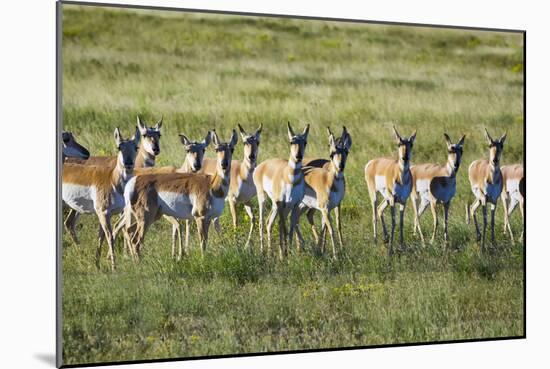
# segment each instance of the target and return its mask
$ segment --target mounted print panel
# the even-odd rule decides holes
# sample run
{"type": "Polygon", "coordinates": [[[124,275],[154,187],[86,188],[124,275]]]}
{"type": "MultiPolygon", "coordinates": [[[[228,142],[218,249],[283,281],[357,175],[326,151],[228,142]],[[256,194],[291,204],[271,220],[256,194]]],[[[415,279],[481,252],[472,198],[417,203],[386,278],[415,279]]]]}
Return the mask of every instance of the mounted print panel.
{"type": "Polygon", "coordinates": [[[244,355],[525,337],[525,180],[524,63],[525,31],[453,28],[354,21],[91,5],[59,3],[58,77],[59,137],[58,365],[67,366],[244,355]]]}

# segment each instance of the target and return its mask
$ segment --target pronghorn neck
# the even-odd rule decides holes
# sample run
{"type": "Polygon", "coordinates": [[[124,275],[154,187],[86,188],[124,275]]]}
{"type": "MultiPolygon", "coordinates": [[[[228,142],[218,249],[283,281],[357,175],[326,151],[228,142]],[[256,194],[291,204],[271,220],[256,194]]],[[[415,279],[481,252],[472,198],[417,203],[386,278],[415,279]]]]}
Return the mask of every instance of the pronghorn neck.
{"type": "Polygon", "coordinates": [[[301,160],[300,162],[295,161],[293,158],[290,158],[288,162],[288,167],[295,172],[297,172],[301,171],[302,164],[301,160]]]}
{"type": "Polygon", "coordinates": [[[133,169],[130,171],[126,170],[126,169],[119,159],[117,161],[117,165],[113,169],[111,173],[111,182],[113,186],[118,193],[123,194],[124,192],[124,188],[126,184],[133,176],[133,169]]]}
{"type": "Polygon", "coordinates": [[[230,166],[226,172],[217,170],[215,174],[213,175],[210,186],[210,191],[214,197],[221,198],[225,198],[228,192],[230,180],[229,181],[230,171],[230,166]]]}
{"type": "Polygon", "coordinates": [[[146,151],[144,147],[143,140],[139,148],[136,158],[135,166],[139,168],[144,167],[153,167],[155,166],[155,162],[156,156],[146,151]]]}
{"type": "Polygon", "coordinates": [[[454,167],[454,163],[451,159],[450,156],[447,161],[446,167],[447,171],[449,177],[454,177],[456,174],[454,167]]]}
{"type": "Polygon", "coordinates": [[[404,160],[401,158],[399,158],[398,163],[400,171],[403,172],[409,169],[410,165],[410,164],[409,160],[404,160]]]}
{"type": "Polygon", "coordinates": [[[242,162],[241,163],[241,168],[243,168],[246,172],[251,173],[253,172],[256,166],[256,163],[252,163],[248,157],[249,156],[245,155],[242,162]]]}
{"type": "Polygon", "coordinates": [[[343,171],[338,170],[338,169],[331,160],[330,164],[329,171],[334,177],[334,179],[339,180],[345,177],[343,171]]]}
{"type": "Polygon", "coordinates": [[[490,183],[494,183],[495,178],[498,178],[498,175],[500,171],[500,167],[499,166],[494,164],[492,160],[489,160],[489,171],[488,176],[489,174],[488,182],[490,183]]]}

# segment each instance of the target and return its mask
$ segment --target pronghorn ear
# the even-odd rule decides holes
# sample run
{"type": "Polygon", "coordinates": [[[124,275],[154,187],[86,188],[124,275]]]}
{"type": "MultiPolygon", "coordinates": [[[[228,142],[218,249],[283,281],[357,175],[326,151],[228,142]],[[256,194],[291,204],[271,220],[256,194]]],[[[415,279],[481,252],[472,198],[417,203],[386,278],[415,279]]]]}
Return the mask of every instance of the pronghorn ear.
{"type": "Polygon", "coordinates": [[[211,142],[212,138],[212,132],[209,131],[205,137],[203,141],[203,145],[206,147],[208,147],[211,142]]]}
{"type": "Polygon", "coordinates": [[[115,141],[118,147],[121,144],[122,140],[121,134],[119,128],[117,127],[114,132],[114,135],[115,141]]]}
{"type": "Polygon", "coordinates": [[[402,140],[402,139],[395,126],[393,126],[393,130],[394,132],[395,138],[398,144],[401,144],[402,140]]]}
{"type": "Polygon", "coordinates": [[[244,143],[246,140],[246,138],[247,134],[240,124],[239,123],[237,124],[241,135],[241,137],[244,143]]]}
{"type": "Polygon", "coordinates": [[[329,144],[331,148],[331,149],[335,147],[336,146],[335,141],[334,135],[330,129],[331,128],[327,127],[327,133],[329,137],[329,144]]]}
{"type": "Polygon", "coordinates": [[[489,133],[487,129],[485,127],[485,137],[489,145],[493,144],[493,140],[489,133]]]}
{"type": "Polygon", "coordinates": [[[310,125],[311,124],[307,124],[302,134],[307,140],[308,132],[309,134],[310,125]]]}
{"type": "Polygon", "coordinates": [[[446,139],[447,146],[450,146],[448,147],[452,146],[452,142],[450,136],[446,133],[444,133],[445,141],[446,139]]]}
{"type": "Polygon", "coordinates": [[[210,132],[211,136],[213,142],[216,146],[219,145],[220,141],[216,131],[214,130],[213,130],[210,132]]]}
{"type": "Polygon", "coordinates": [[[342,140],[345,147],[348,151],[351,147],[352,141],[351,136],[347,130],[345,126],[343,126],[342,136],[342,140]]]}
{"type": "Polygon", "coordinates": [[[287,122],[287,128],[289,140],[292,140],[295,135],[295,134],[290,124],[290,122],[287,122]]]}
{"type": "Polygon", "coordinates": [[[182,144],[186,146],[190,144],[190,140],[183,134],[179,134],[180,139],[182,144]]]}
{"type": "Polygon", "coordinates": [[[260,125],[256,131],[254,135],[255,135],[257,140],[259,141],[261,132],[262,131],[263,123],[260,123],[260,125]]]}
{"type": "Polygon", "coordinates": [[[417,132],[416,129],[410,137],[409,136],[409,141],[410,143],[414,143],[416,136],[417,132]]]}
{"type": "Polygon", "coordinates": [[[231,149],[233,149],[237,143],[238,141],[237,134],[236,130],[233,129],[233,132],[231,137],[230,144],[231,149]]]}
{"type": "Polygon", "coordinates": [[[160,119],[157,123],[155,127],[155,130],[160,131],[160,130],[162,126],[163,121],[163,117],[162,115],[160,119]]]}
{"type": "Polygon", "coordinates": [[[139,115],[137,115],[137,126],[142,134],[145,135],[147,131],[147,128],[145,124],[141,119],[139,115]]]}
{"type": "Polygon", "coordinates": [[[462,146],[464,145],[465,135],[463,135],[458,142],[457,145],[462,146]]]}
{"type": "Polygon", "coordinates": [[[136,145],[139,145],[141,138],[140,130],[137,126],[136,129],[133,139],[136,145]]]}
{"type": "Polygon", "coordinates": [[[501,137],[499,141],[502,145],[505,141],[506,140],[507,132],[505,132],[501,137]]]}

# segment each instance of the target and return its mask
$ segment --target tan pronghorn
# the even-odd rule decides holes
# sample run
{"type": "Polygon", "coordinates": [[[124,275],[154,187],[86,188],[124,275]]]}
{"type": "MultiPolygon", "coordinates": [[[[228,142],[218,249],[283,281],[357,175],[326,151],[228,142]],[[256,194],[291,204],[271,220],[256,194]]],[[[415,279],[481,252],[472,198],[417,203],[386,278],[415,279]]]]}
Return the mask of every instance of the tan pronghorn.
{"type": "Polygon", "coordinates": [[[302,201],[305,191],[304,176],[302,172],[302,162],[306,146],[309,129],[309,123],[305,128],[302,134],[295,134],[288,122],[287,128],[290,145],[290,156],[288,160],[280,159],[269,159],[259,164],[253,174],[253,178],[256,188],[259,206],[259,221],[260,247],[263,252],[263,211],[266,194],[271,200],[272,206],[267,225],[267,232],[268,242],[267,247],[269,255],[271,248],[271,235],[272,227],[276,217],[279,216],[279,256],[281,260],[287,252],[286,246],[287,242],[291,245],[294,230],[296,225],[298,212],[298,204],[302,201]],[[291,212],[290,229],[288,233],[286,220],[291,212]]]}
{"type": "MultiPolygon", "coordinates": [[[[160,152],[160,142],[162,122],[162,117],[154,127],[148,127],[137,115],[137,126],[140,132],[141,139],[138,152],[135,161],[135,168],[146,168],[154,166],[156,157],[160,152]]],[[[117,162],[117,156],[92,156],[87,159],[79,158],[67,158],[66,163],[89,165],[96,165],[110,167],[114,167],[117,162]]],[[[76,237],[76,227],[79,215],[77,212],[71,209],[64,223],[74,243],[78,245],[78,240],[76,237]]],[[[120,220],[115,227],[114,235],[115,237],[122,224],[120,220]]]]}
{"type": "Polygon", "coordinates": [[[522,164],[513,164],[500,167],[503,179],[503,189],[501,194],[501,198],[503,206],[504,220],[504,234],[507,230],[513,243],[514,241],[514,236],[509,221],[509,217],[515,209],[518,203],[522,218],[524,222],[524,183],[522,187],[522,180],[524,180],[524,168],[522,164]]]}
{"type": "Polygon", "coordinates": [[[393,129],[398,147],[398,159],[386,158],[380,158],[374,159],[368,162],[365,167],[365,178],[372,204],[373,214],[373,229],[375,243],[377,238],[377,219],[380,218],[382,225],[385,241],[389,243],[388,252],[390,256],[393,254],[393,243],[395,227],[395,205],[399,203],[400,219],[400,246],[403,247],[403,216],[406,203],[412,189],[412,177],[409,166],[412,154],[412,150],[416,135],[416,129],[409,138],[402,138],[394,126],[393,129]],[[389,204],[391,215],[391,231],[389,239],[383,215],[384,211],[389,204]],[[378,206],[377,197],[377,192],[380,192],[383,197],[382,202],[378,206]]]}
{"type": "Polygon", "coordinates": [[[447,149],[447,161],[445,165],[431,164],[425,164],[415,165],[411,167],[411,172],[413,179],[413,188],[410,196],[414,214],[414,234],[418,230],[422,241],[424,244],[424,239],[419,220],[428,204],[430,205],[433,218],[433,231],[431,240],[432,244],[435,238],[438,221],[436,209],[436,205],[439,201],[444,207],[444,236],[445,244],[448,244],[448,215],[450,204],[456,193],[456,175],[460,167],[465,137],[464,134],[457,143],[453,144],[449,136],[444,132],[447,149]],[[420,201],[419,205],[416,200],[420,201]]]}
{"type": "Polygon", "coordinates": [[[62,197],[65,204],[78,213],[96,213],[100,223],[99,242],[96,254],[96,263],[98,267],[102,243],[106,237],[109,248],[108,256],[111,262],[111,268],[115,269],[115,263],[111,225],[111,216],[124,208],[124,199],[123,194],[126,183],[132,178],[135,162],[140,140],[140,133],[137,128],[134,137],[128,140],[123,139],[117,127],[114,134],[118,150],[117,161],[114,167],[71,164],[64,164],[62,176],[62,197]]]}
{"type": "Polygon", "coordinates": [[[493,244],[495,240],[494,227],[494,216],[498,199],[500,197],[503,187],[503,177],[499,165],[506,137],[506,132],[500,139],[494,140],[485,128],[485,137],[489,147],[489,160],[485,159],[481,159],[473,161],[469,168],[469,179],[472,191],[476,199],[473,204],[469,207],[467,214],[467,220],[473,217],[476,230],[477,241],[481,241],[481,247],[482,253],[485,249],[485,236],[487,224],[487,201],[491,206],[491,236],[493,244]],[[476,211],[481,204],[483,215],[483,226],[482,233],[480,233],[476,215],[476,211]]]}
{"type": "Polygon", "coordinates": [[[139,257],[142,242],[149,226],[163,215],[179,219],[195,219],[197,225],[201,247],[201,253],[205,251],[207,242],[209,225],[212,219],[218,217],[222,212],[229,187],[232,153],[237,142],[237,135],[234,130],[229,144],[221,142],[215,131],[211,132],[217,159],[217,172],[213,175],[189,173],[153,174],[137,176],[130,180],[125,189],[124,195],[126,203],[125,216],[134,254],[139,257]],[[136,221],[135,225],[131,225],[132,215],[136,221]]]}
{"type": "MultiPolygon", "coordinates": [[[[324,246],[327,229],[328,230],[332,245],[333,257],[336,258],[336,250],[334,240],[332,222],[330,215],[330,210],[335,209],[337,230],[341,249],[343,245],[340,222],[340,206],[345,194],[345,184],[344,171],[347,158],[351,144],[351,138],[345,126],[343,127],[342,136],[336,139],[328,127],[327,129],[329,137],[330,160],[324,159],[305,159],[303,170],[306,187],[304,197],[302,201],[299,205],[299,211],[298,218],[305,212],[314,236],[319,247],[324,253],[324,246]],[[315,210],[319,210],[322,215],[322,229],[321,238],[319,238],[315,229],[313,218],[315,210]]],[[[295,227],[299,244],[303,244],[303,240],[299,227],[295,227]]]]}
{"type": "MultiPolygon", "coordinates": [[[[153,167],[155,164],[156,156],[160,155],[160,142],[162,122],[162,117],[155,126],[149,127],[137,115],[137,127],[139,128],[141,139],[139,150],[136,156],[135,164],[135,168],[153,167]]],[[[67,163],[72,163],[88,165],[98,165],[114,167],[117,161],[117,156],[92,156],[87,159],[79,158],[75,158],[67,159],[67,163]]]]}
{"type": "Polygon", "coordinates": [[[89,158],[90,154],[88,150],[77,142],[72,132],[66,131],[62,131],[62,162],[69,158],[76,158],[85,160],[89,158]]]}
{"type": "MultiPolygon", "coordinates": [[[[193,141],[183,134],[180,134],[181,143],[183,144],[185,152],[185,156],[183,164],[177,171],[181,173],[198,173],[202,171],[205,152],[211,141],[211,133],[209,130],[202,141],[193,141]]],[[[176,238],[178,238],[178,260],[181,259],[183,246],[182,243],[181,226],[177,218],[166,215],[164,216],[172,225],[172,257],[176,258],[175,250],[176,238]]],[[[185,249],[188,250],[189,245],[190,219],[185,219],[185,249]]]]}
{"type": "MultiPolygon", "coordinates": [[[[180,134],[181,143],[184,147],[185,153],[184,161],[180,169],[172,166],[144,168],[136,168],[133,173],[137,176],[152,174],[187,173],[195,173],[201,170],[205,151],[211,141],[210,132],[206,132],[208,133],[203,141],[191,141],[184,134],[180,134]]],[[[164,218],[172,224],[172,257],[176,259],[176,239],[179,235],[179,246],[178,259],[181,259],[183,246],[182,247],[181,228],[178,219],[165,214],[164,218]]],[[[124,228],[125,226],[124,221],[121,220],[114,232],[115,236],[122,229],[125,235],[125,248],[130,250],[132,254],[128,240],[128,235],[124,228]]],[[[188,230],[186,233],[186,250],[188,246],[188,230]]]]}
{"type": "MultiPolygon", "coordinates": [[[[231,176],[229,192],[226,198],[228,202],[234,228],[236,231],[237,225],[236,205],[240,203],[244,204],[244,208],[250,219],[250,225],[248,237],[245,248],[249,248],[255,220],[251,201],[256,195],[256,189],[253,179],[253,173],[256,167],[262,125],[252,134],[248,135],[239,123],[238,126],[244,148],[244,157],[242,161],[237,160],[233,160],[231,166],[231,176]]],[[[216,159],[205,158],[203,164],[203,168],[202,172],[208,174],[214,174],[216,171],[216,159]]],[[[220,231],[219,218],[215,218],[214,223],[219,233],[220,231]]]]}

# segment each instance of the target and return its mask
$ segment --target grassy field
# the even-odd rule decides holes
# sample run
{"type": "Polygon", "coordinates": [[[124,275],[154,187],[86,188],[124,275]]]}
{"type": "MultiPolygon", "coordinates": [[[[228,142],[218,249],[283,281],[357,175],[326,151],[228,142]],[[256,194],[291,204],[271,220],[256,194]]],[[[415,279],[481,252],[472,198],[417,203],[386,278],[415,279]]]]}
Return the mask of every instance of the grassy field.
{"type": "MultiPolygon", "coordinates": [[[[118,252],[118,270],[110,273],[105,258],[99,271],[94,264],[98,222],[94,216],[82,216],[79,232],[82,244],[76,248],[65,233],[63,240],[63,359],[65,364],[321,348],[524,335],[524,249],[519,243],[511,244],[502,231],[502,208],[497,209],[497,243],[493,253],[480,257],[472,226],[465,225],[465,204],[472,200],[466,172],[470,161],[488,155],[482,132],[484,126],[496,137],[508,131],[502,164],[523,161],[523,36],[519,34],[197,14],[97,9],[63,4],[63,124],[95,155],[114,153],[113,129],[118,125],[125,136],[132,132],[138,112],[149,121],[165,116],[158,165],[180,165],[184,154],[178,132],[198,140],[214,127],[225,138],[238,123],[251,130],[264,122],[259,162],[271,157],[288,157],[285,123],[290,119],[295,128],[312,123],[306,155],[324,157],[328,155],[326,125],[338,133],[345,124],[354,138],[346,169],[347,191],[343,206],[345,247],[338,261],[314,254],[311,234],[302,220],[302,231],[308,243],[306,251],[280,262],[259,255],[257,233],[253,254],[242,251],[248,227],[244,211],[239,212],[240,229],[233,233],[227,208],[222,218],[223,235],[212,234],[207,255],[201,260],[194,234],[191,254],[178,263],[170,259],[170,234],[168,222],[158,221],[147,235],[143,261],[138,266],[118,252]],[[363,175],[364,164],[373,157],[397,155],[390,127],[395,123],[403,135],[418,129],[412,162],[445,162],[444,131],[455,140],[462,134],[467,135],[457,194],[450,213],[450,250],[443,252],[441,231],[434,244],[422,248],[419,239],[412,235],[412,214],[408,205],[405,222],[406,251],[389,263],[383,243],[373,243],[370,206],[363,175]]],[[[421,221],[426,235],[431,233],[431,217],[428,211],[421,221]]],[[[517,213],[511,223],[518,235],[522,227],[517,213]]],[[[240,143],[234,156],[243,156],[240,143]]]]}

